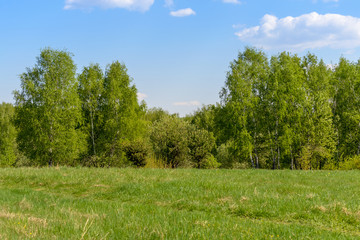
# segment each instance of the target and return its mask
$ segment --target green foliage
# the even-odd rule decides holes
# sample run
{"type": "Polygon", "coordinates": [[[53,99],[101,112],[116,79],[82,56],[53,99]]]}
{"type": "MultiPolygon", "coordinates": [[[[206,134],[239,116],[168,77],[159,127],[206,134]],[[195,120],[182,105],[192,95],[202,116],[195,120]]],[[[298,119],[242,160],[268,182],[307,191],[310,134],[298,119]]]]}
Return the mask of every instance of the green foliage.
{"type": "Polygon", "coordinates": [[[360,170],[360,156],[358,155],[354,155],[356,156],[348,157],[343,161],[339,163],[339,169],[344,170],[352,170],[356,169],[360,170]]]}
{"type": "Polygon", "coordinates": [[[345,156],[360,155],[360,150],[360,100],[359,96],[360,88],[360,68],[359,64],[349,62],[348,60],[341,58],[335,70],[333,77],[333,99],[332,110],[334,114],[334,120],[336,129],[338,133],[337,146],[338,150],[337,157],[343,155],[345,156]]]}
{"type": "Polygon", "coordinates": [[[81,127],[83,131],[87,138],[88,146],[88,154],[91,155],[96,156],[96,152],[99,135],[101,130],[102,122],[101,106],[102,106],[101,98],[103,93],[104,75],[99,65],[98,64],[94,65],[90,65],[89,67],[84,67],[83,72],[78,76],[79,82],[78,93],[81,101],[83,117],[83,123],[81,127]]]}
{"type": "Polygon", "coordinates": [[[198,167],[198,168],[205,169],[215,169],[220,167],[221,165],[212,154],[207,154],[201,161],[198,167]]]}
{"type": "Polygon", "coordinates": [[[303,129],[302,133],[305,140],[301,150],[300,160],[301,159],[310,162],[306,168],[301,162],[300,164],[301,168],[321,169],[325,163],[332,160],[336,146],[335,140],[336,136],[333,123],[331,104],[330,84],[331,76],[331,71],[326,66],[323,61],[318,62],[316,56],[308,54],[303,60],[304,69],[305,69],[307,91],[306,92],[306,100],[304,105],[305,113],[302,121],[303,129]]]}
{"type": "Polygon", "coordinates": [[[102,153],[99,157],[96,157],[95,167],[127,167],[133,165],[129,161],[126,156],[126,154],[123,149],[123,141],[119,140],[120,141],[113,142],[110,146],[110,144],[105,147],[106,151],[102,153]]]}
{"type": "Polygon", "coordinates": [[[11,104],[5,103],[1,103],[0,106],[0,167],[7,167],[14,166],[16,162],[17,158],[16,132],[16,130],[13,124],[12,120],[14,116],[14,108],[11,104]]]}
{"type": "Polygon", "coordinates": [[[145,116],[145,120],[151,122],[149,123],[153,123],[160,120],[161,119],[166,116],[170,116],[170,114],[166,111],[161,108],[152,108],[147,110],[145,116]]]}
{"type": "Polygon", "coordinates": [[[216,156],[217,161],[221,164],[221,168],[233,168],[234,164],[236,164],[238,161],[234,155],[232,149],[234,145],[234,144],[231,140],[217,147],[216,156]]]}
{"type": "Polygon", "coordinates": [[[259,167],[257,152],[259,146],[258,139],[261,119],[259,117],[257,112],[261,110],[258,106],[261,90],[261,83],[266,80],[269,70],[266,57],[264,53],[247,47],[244,52],[239,54],[237,59],[230,64],[230,70],[227,75],[227,79],[225,85],[220,94],[224,111],[220,111],[221,126],[224,130],[223,134],[227,140],[233,140],[235,154],[241,158],[249,160],[253,167],[259,167]],[[253,156],[255,156],[255,162],[253,156]]]}
{"type": "Polygon", "coordinates": [[[69,52],[49,49],[43,49],[37,59],[37,64],[32,68],[28,68],[26,72],[21,75],[21,91],[15,92],[15,125],[18,131],[17,141],[19,149],[31,160],[34,165],[39,165],[68,164],[73,165],[78,157],[83,152],[85,147],[83,134],[76,128],[81,120],[81,111],[79,98],[77,92],[78,84],[75,77],[75,72],[76,68],[69,52]]]}
{"type": "MultiPolygon", "coordinates": [[[[332,80],[332,76],[338,74],[339,69],[345,68],[346,63],[341,63],[334,74],[322,61],[318,61],[314,55],[309,54],[302,59],[295,55],[283,52],[268,61],[264,53],[255,49],[247,48],[239,54],[238,58],[231,63],[225,86],[220,94],[222,102],[221,109],[217,110],[214,119],[217,130],[213,130],[219,145],[230,141],[233,145],[229,153],[242,160],[234,162],[240,163],[247,162],[253,167],[266,167],[270,165],[273,169],[285,168],[320,169],[328,162],[333,160],[336,149],[336,137],[339,130],[334,127],[341,123],[340,119],[345,119],[343,115],[332,115],[337,110],[331,107],[339,107],[337,97],[332,100],[332,95],[344,86],[336,86],[337,82],[332,80]],[[334,124],[333,117],[338,120],[334,124]]],[[[347,135],[346,141],[340,139],[339,143],[352,142],[349,146],[354,146],[354,150],[345,154],[353,153],[358,146],[357,135],[359,120],[357,120],[355,111],[346,115],[346,119],[352,119],[354,123],[346,122],[345,126],[354,126],[351,135],[347,135]]],[[[340,144],[338,150],[341,154],[345,153],[340,144]]],[[[357,68],[353,65],[353,74],[357,68]]],[[[224,155],[224,146],[220,149],[224,155]]],[[[353,94],[351,98],[357,98],[353,94]]]]}
{"type": "Polygon", "coordinates": [[[176,116],[165,116],[154,123],[151,130],[150,137],[150,141],[152,142],[154,151],[157,157],[165,161],[166,165],[172,168],[192,166],[198,168],[215,168],[219,165],[216,161],[211,152],[215,149],[215,139],[212,134],[203,129],[199,129],[194,125],[191,124],[187,121],[183,120],[176,116]]]}
{"type": "Polygon", "coordinates": [[[150,134],[150,139],[153,145],[154,151],[158,158],[163,159],[169,167],[174,168],[180,167],[186,165],[188,162],[189,153],[188,142],[188,133],[189,123],[175,116],[166,116],[157,121],[153,125],[150,134]]]}
{"type": "Polygon", "coordinates": [[[188,145],[190,158],[196,168],[215,168],[219,165],[214,157],[211,153],[215,148],[215,139],[213,136],[213,134],[203,129],[199,129],[194,125],[189,125],[188,134],[188,145]]]}
{"type": "Polygon", "coordinates": [[[142,136],[145,130],[145,123],[142,119],[144,114],[143,108],[138,104],[137,97],[137,90],[135,86],[131,84],[132,79],[128,76],[126,66],[116,61],[109,65],[105,73],[104,90],[101,101],[102,101],[102,112],[101,112],[103,120],[102,130],[99,137],[102,152],[112,157],[117,152],[121,152],[120,149],[116,150],[123,140],[132,140],[142,136]]]}
{"type": "Polygon", "coordinates": [[[354,63],[342,58],[337,66],[331,69],[314,55],[308,54],[303,58],[284,52],[269,58],[263,52],[254,48],[245,48],[231,64],[224,86],[220,93],[221,103],[205,106],[183,119],[160,108],[147,109],[145,102],[139,104],[135,87],[125,65],[115,61],[103,71],[97,63],[84,68],[76,79],[75,74],[75,65],[69,52],[46,49],[42,51],[35,66],[21,75],[21,90],[15,92],[15,112],[9,104],[0,104],[0,166],[57,165],[78,165],[103,167],[144,166],[147,158],[151,159],[150,166],[210,168],[232,168],[313,169],[356,168],[356,159],[360,152],[360,62],[354,63]],[[145,146],[149,143],[153,147],[152,151],[145,146]]]}
{"type": "Polygon", "coordinates": [[[125,154],[127,158],[131,163],[137,167],[143,167],[147,164],[146,160],[149,155],[150,151],[149,147],[146,142],[142,139],[136,139],[138,140],[128,141],[124,142],[122,147],[125,154]]]}
{"type": "Polygon", "coordinates": [[[208,106],[204,106],[193,113],[192,115],[188,116],[188,118],[192,124],[193,124],[198,127],[198,128],[207,130],[209,132],[216,133],[217,130],[216,125],[216,112],[219,107],[220,109],[220,106],[216,105],[206,105],[208,106]]]}

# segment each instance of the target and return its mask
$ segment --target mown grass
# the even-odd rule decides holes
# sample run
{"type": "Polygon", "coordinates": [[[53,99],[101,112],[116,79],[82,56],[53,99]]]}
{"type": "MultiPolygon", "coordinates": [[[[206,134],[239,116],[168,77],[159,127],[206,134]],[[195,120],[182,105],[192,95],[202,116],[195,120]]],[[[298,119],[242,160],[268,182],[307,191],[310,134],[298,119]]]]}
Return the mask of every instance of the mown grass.
{"type": "Polygon", "coordinates": [[[284,171],[250,170],[138,169],[41,168],[23,168],[19,169],[0,169],[0,239],[181,239],[360,239],[360,171],[284,171]]]}

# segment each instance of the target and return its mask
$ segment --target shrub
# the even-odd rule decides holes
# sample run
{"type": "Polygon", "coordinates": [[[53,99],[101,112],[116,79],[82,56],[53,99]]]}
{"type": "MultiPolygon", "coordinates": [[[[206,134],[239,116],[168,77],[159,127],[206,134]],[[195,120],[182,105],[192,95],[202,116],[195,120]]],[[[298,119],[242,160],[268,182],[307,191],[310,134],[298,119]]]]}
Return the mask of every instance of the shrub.
{"type": "Polygon", "coordinates": [[[189,150],[187,142],[188,128],[189,123],[186,122],[175,116],[165,116],[154,123],[151,130],[150,137],[156,157],[160,159],[164,159],[166,165],[172,168],[176,168],[185,165],[187,165],[189,150]]]}
{"type": "Polygon", "coordinates": [[[215,139],[213,136],[213,134],[203,129],[199,129],[194,125],[190,125],[188,135],[188,143],[190,159],[196,168],[212,168],[220,164],[216,164],[216,159],[212,156],[211,152],[215,147],[215,139]],[[208,167],[208,162],[215,163],[210,167],[208,167]]]}
{"type": "Polygon", "coordinates": [[[211,133],[204,129],[200,129],[186,121],[183,120],[176,116],[165,116],[154,123],[151,130],[150,139],[153,145],[154,151],[158,159],[164,159],[164,165],[172,168],[183,167],[210,168],[218,167],[219,165],[211,154],[215,147],[215,139],[211,133]]]}
{"type": "Polygon", "coordinates": [[[328,149],[325,148],[320,146],[305,145],[301,150],[299,158],[297,160],[300,169],[306,170],[313,169],[322,169],[331,159],[331,155],[328,149]]]}
{"type": "Polygon", "coordinates": [[[347,170],[360,169],[360,156],[358,155],[355,156],[346,158],[344,161],[339,163],[339,169],[343,170],[347,170]]]}
{"type": "Polygon", "coordinates": [[[211,154],[207,154],[202,160],[199,164],[199,168],[206,169],[213,169],[218,168],[221,164],[217,162],[216,158],[211,154]]]}
{"type": "Polygon", "coordinates": [[[144,140],[140,139],[132,141],[127,141],[123,142],[123,144],[122,148],[128,160],[134,165],[138,167],[144,167],[146,164],[146,160],[149,154],[149,148],[147,144],[144,140]]]}

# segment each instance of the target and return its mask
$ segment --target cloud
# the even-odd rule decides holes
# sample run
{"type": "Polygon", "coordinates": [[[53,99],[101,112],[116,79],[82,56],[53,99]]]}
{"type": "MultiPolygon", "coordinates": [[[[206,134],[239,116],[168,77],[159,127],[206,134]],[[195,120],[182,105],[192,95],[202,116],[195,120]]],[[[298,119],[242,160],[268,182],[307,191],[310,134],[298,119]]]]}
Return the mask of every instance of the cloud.
{"type": "Polygon", "coordinates": [[[221,0],[225,3],[229,3],[236,4],[240,4],[242,3],[238,0],[221,0]]]}
{"type": "Polygon", "coordinates": [[[178,17],[184,17],[192,15],[196,15],[195,11],[190,8],[185,8],[187,9],[182,9],[175,11],[171,11],[170,14],[171,16],[178,17]]]}
{"type": "Polygon", "coordinates": [[[313,49],[317,49],[325,47],[329,47],[335,49],[352,49],[360,46],[360,18],[335,14],[326,14],[322,15],[314,12],[296,17],[289,16],[284,18],[278,18],[272,15],[265,15],[262,19],[260,25],[253,27],[243,29],[236,33],[240,40],[265,49],[298,50],[313,49]]]}
{"type": "Polygon", "coordinates": [[[141,101],[148,97],[146,94],[138,92],[137,95],[138,102],[139,101],[141,101]]]}
{"type": "Polygon", "coordinates": [[[187,102],[176,102],[172,104],[175,106],[199,106],[202,104],[198,101],[189,101],[187,102]]]}
{"type": "Polygon", "coordinates": [[[64,9],[68,10],[71,9],[86,9],[96,7],[105,8],[103,9],[114,8],[122,8],[130,10],[145,11],[149,10],[149,8],[153,5],[154,1],[155,0],[66,0],[64,9]]]}

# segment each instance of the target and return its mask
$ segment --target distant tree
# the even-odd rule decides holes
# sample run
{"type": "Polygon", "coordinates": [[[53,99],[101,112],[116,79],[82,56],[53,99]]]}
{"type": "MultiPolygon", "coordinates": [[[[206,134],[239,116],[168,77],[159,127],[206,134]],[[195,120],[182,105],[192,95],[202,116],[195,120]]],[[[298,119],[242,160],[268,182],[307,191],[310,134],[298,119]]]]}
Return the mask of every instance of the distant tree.
{"type": "Polygon", "coordinates": [[[252,48],[246,48],[244,52],[240,52],[237,59],[232,62],[230,66],[230,70],[227,75],[227,79],[225,85],[220,94],[223,108],[219,113],[218,118],[222,123],[228,140],[232,140],[234,153],[239,159],[248,159],[253,167],[259,167],[258,154],[259,143],[257,140],[260,133],[261,120],[258,114],[258,106],[260,98],[261,84],[267,80],[269,68],[267,59],[264,53],[252,48]]]}
{"type": "Polygon", "coordinates": [[[151,108],[146,110],[145,119],[146,120],[152,123],[156,122],[157,121],[166,116],[170,116],[170,113],[165,110],[164,110],[161,108],[151,108]]]}
{"type": "Polygon", "coordinates": [[[16,162],[17,155],[16,134],[16,130],[13,124],[12,120],[14,116],[14,108],[12,104],[2,102],[0,105],[0,167],[8,167],[13,166],[16,162]]]}
{"type": "Polygon", "coordinates": [[[101,100],[103,92],[104,79],[104,75],[99,65],[98,64],[94,65],[90,65],[89,67],[84,67],[83,72],[78,76],[79,84],[78,91],[81,102],[83,116],[84,120],[82,128],[84,132],[87,137],[89,153],[88,154],[95,156],[97,155],[96,148],[98,139],[101,129],[102,120],[101,109],[101,100]]]}
{"type": "Polygon", "coordinates": [[[338,160],[360,154],[360,80],[360,64],[351,63],[344,58],[341,58],[338,65],[335,69],[333,83],[333,95],[334,93],[332,109],[334,116],[334,122],[338,134],[337,145],[338,152],[337,157],[338,160]]]}
{"type": "Polygon", "coordinates": [[[298,152],[300,141],[303,111],[304,112],[305,91],[304,84],[305,80],[304,71],[301,65],[301,59],[297,56],[284,52],[276,56],[272,56],[270,64],[270,75],[264,95],[265,103],[265,114],[267,114],[266,128],[268,133],[267,138],[271,155],[273,169],[277,168],[281,168],[282,163],[294,169],[294,160],[295,156],[298,152]]]}
{"type": "Polygon", "coordinates": [[[333,123],[333,116],[331,106],[332,105],[331,101],[330,84],[332,73],[321,59],[319,63],[315,55],[309,54],[303,58],[302,64],[306,78],[304,87],[306,88],[306,99],[304,105],[304,113],[301,126],[302,130],[297,132],[302,137],[301,144],[301,151],[299,154],[299,164],[302,169],[320,169],[333,158],[335,152],[336,146],[335,140],[336,136],[333,123]]]}
{"type": "Polygon", "coordinates": [[[145,130],[144,117],[144,106],[139,105],[137,98],[137,90],[135,85],[131,85],[132,80],[127,73],[127,70],[125,66],[117,61],[109,65],[105,73],[104,88],[101,100],[102,102],[101,112],[103,119],[102,130],[99,138],[102,153],[111,158],[116,156],[116,152],[121,153],[116,148],[120,148],[122,140],[134,140],[143,135],[145,130]]]}
{"type": "Polygon", "coordinates": [[[204,129],[208,131],[208,132],[212,132],[215,136],[218,130],[216,127],[216,109],[221,107],[218,105],[209,105],[203,106],[192,114],[188,116],[187,117],[191,124],[193,124],[199,128],[200,129],[204,129]]]}
{"type": "Polygon", "coordinates": [[[21,90],[15,92],[15,125],[18,131],[17,141],[20,150],[36,165],[70,164],[74,164],[80,153],[84,151],[84,139],[81,133],[77,128],[81,119],[81,108],[79,98],[77,92],[78,83],[75,77],[76,68],[69,52],[49,49],[45,49],[41,51],[36,64],[33,68],[28,68],[27,71],[20,76],[21,82],[21,90]]]}

